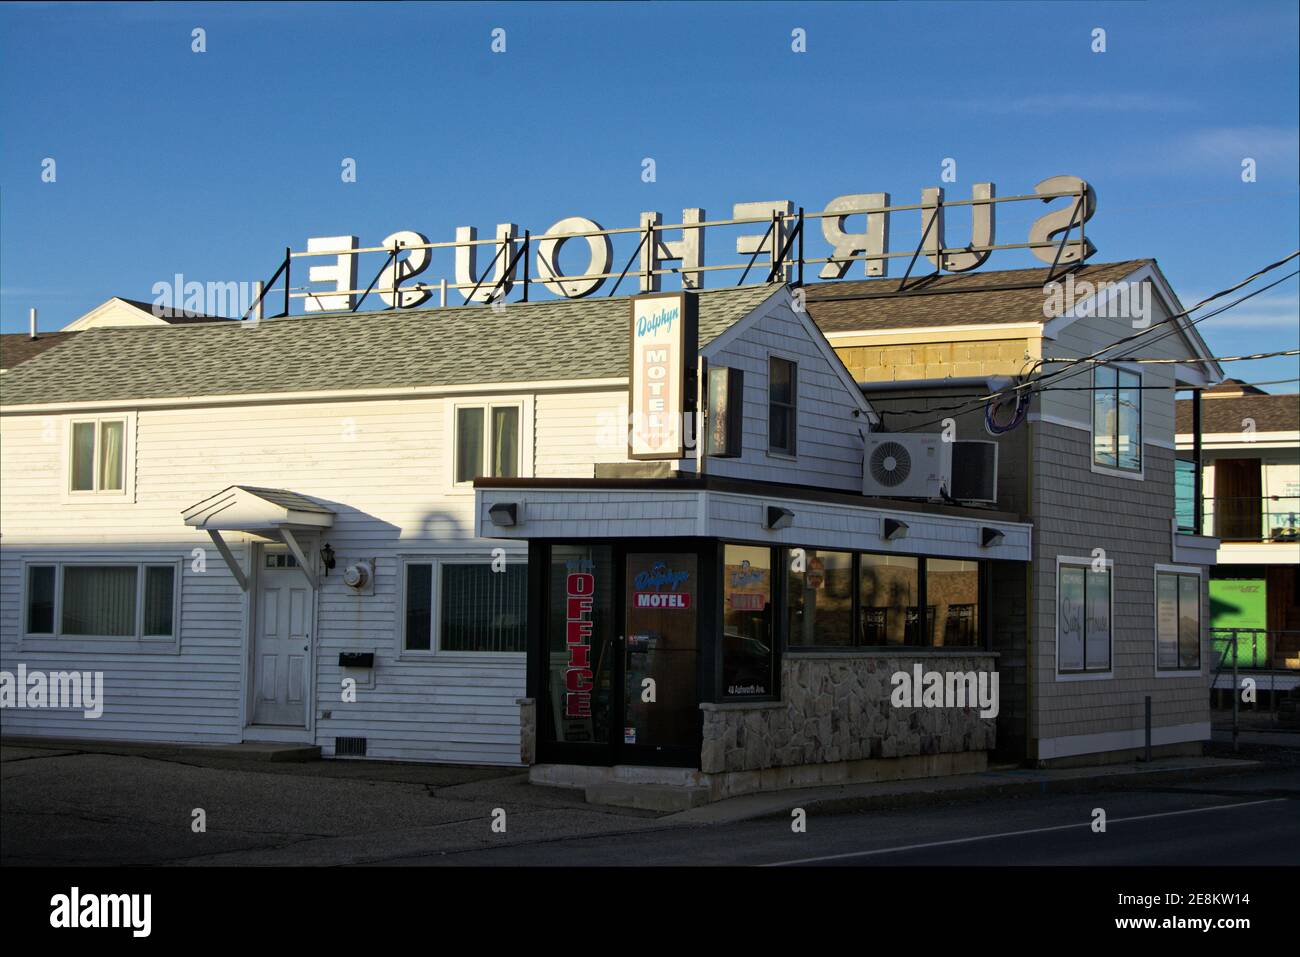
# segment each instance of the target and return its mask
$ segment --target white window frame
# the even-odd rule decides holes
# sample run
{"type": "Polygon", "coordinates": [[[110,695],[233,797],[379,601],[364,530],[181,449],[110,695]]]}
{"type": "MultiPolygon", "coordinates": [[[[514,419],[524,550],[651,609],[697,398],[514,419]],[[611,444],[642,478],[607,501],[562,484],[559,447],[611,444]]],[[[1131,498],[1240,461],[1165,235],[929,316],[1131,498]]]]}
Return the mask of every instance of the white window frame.
{"type": "MultiPolygon", "coordinates": [[[[1095,473],[1124,478],[1136,481],[1144,481],[1146,459],[1145,450],[1147,430],[1145,419],[1147,404],[1145,397],[1145,378],[1142,369],[1130,363],[1095,363],[1091,380],[1092,388],[1088,405],[1089,456],[1091,471],[1095,473]],[[1099,368],[1109,368],[1116,371],[1118,384],[1118,373],[1125,372],[1138,376],[1139,403],[1137,447],[1140,467],[1134,470],[1108,466],[1098,463],[1096,459],[1096,401],[1098,393],[1096,386],[1096,373],[1099,368]]],[[[1117,464],[1119,459],[1118,440],[1118,412],[1117,408],[1115,453],[1117,464]]]]}
{"type": "Polygon", "coordinates": [[[135,502],[135,443],[137,422],[135,411],[98,414],[70,415],[63,419],[60,500],[66,504],[90,504],[101,505],[107,502],[135,502]],[[123,422],[123,488],[119,490],[100,490],[99,459],[101,425],[106,422],[123,422]],[[94,477],[96,489],[76,491],[72,490],[74,425],[93,422],[95,429],[94,477]]]}
{"type": "MultiPolygon", "coordinates": [[[[1085,589],[1086,585],[1086,574],[1097,561],[1090,557],[1066,556],[1057,556],[1054,586],[1054,640],[1053,644],[1055,681],[1061,682],[1103,680],[1114,679],[1115,613],[1115,589],[1113,560],[1108,558],[1101,560],[1108,574],[1108,607],[1109,631],[1108,666],[1106,671],[1080,671],[1062,672],[1060,662],[1060,591],[1061,571],[1063,567],[1082,567],[1085,572],[1085,589]]],[[[1085,659],[1086,655],[1087,636],[1083,636],[1085,659]]]]}
{"type": "Polygon", "coordinates": [[[1204,674],[1206,657],[1205,636],[1205,577],[1203,568],[1195,566],[1156,564],[1154,568],[1152,587],[1154,627],[1153,632],[1154,672],[1156,677],[1161,678],[1171,677],[1178,678],[1196,677],[1204,674]],[[1198,578],[1198,664],[1196,668],[1162,669],[1160,665],[1159,602],[1159,578],[1162,574],[1167,575],[1194,577],[1198,578]]]}
{"type": "Polygon", "coordinates": [[[533,473],[533,412],[534,404],[531,396],[469,397],[448,401],[445,419],[445,453],[446,467],[445,476],[446,486],[454,492],[473,492],[473,481],[456,482],[457,427],[458,411],[465,408],[481,408],[484,414],[484,435],[482,469],[485,476],[490,474],[491,445],[489,440],[492,410],[496,408],[513,407],[518,409],[519,421],[518,478],[531,477],[533,473]]]}
{"type": "MultiPolygon", "coordinates": [[[[399,592],[397,606],[399,641],[398,659],[418,660],[434,658],[471,662],[480,661],[485,662],[526,661],[527,651],[511,652],[457,651],[442,648],[440,623],[444,566],[472,564],[491,565],[494,559],[480,555],[441,555],[415,554],[400,556],[399,592]],[[408,649],[406,642],[408,568],[413,565],[431,565],[430,649],[408,649]]],[[[527,565],[527,554],[507,553],[506,563],[527,565]]]]}
{"type": "Polygon", "coordinates": [[[22,560],[18,632],[22,650],[33,652],[124,652],[165,653],[180,651],[181,616],[184,560],[173,555],[152,557],[93,557],[69,555],[30,557],[22,560]],[[135,628],[133,635],[67,635],[62,630],[65,567],[135,567],[136,571],[135,628]],[[146,567],[165,566],[173,569],[172,635],[144,635],[144,596],[146,584],[146,567]],[[55,596],[53,614],[53,631],[48,633],[28,633],[28,608],[31,567],[55,567],[55,596]]]}
{"type": "Polygon", "coordinates": [[[768,351],[764,372],[766,440],[765,447],[766,454],[770,457],[788,461],[797,460],[800,443],[799,438],[800,382],[800,358],[777,352],[768,351]],[[772,444],[771,427],[772,394],[771,371],[773,358],[789,363],[793,370],[792,395],[793,401],[790,407],[792,412],[791,437],[792,451],[774,448],[772,444]]]}

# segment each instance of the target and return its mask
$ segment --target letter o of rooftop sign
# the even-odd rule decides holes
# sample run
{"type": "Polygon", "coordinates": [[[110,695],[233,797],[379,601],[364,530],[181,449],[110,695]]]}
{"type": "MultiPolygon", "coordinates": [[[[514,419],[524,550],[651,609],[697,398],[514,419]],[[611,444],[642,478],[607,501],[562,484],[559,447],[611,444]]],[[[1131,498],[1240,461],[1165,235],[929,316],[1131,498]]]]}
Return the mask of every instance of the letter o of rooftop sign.
{"type": "MultiPolygon", "coordinates": [[[[553,236],[557,234],[599,231],[602,227],[590,219],[575,216],[566,218],[554,224],[539,241],[537,256],[537,273],[546,288],[559,296],[570,298],[581,298],[592,294],[602,286],[605,279],[597,278],[567,279],[559,271],[558,259],[561,248],[571,237],[553,236]]],[[[581,275],[604,274],[609,272],[612,259],[612,245],[608,235],[584,237],[590,249],[590,262],[581,275]]]]}

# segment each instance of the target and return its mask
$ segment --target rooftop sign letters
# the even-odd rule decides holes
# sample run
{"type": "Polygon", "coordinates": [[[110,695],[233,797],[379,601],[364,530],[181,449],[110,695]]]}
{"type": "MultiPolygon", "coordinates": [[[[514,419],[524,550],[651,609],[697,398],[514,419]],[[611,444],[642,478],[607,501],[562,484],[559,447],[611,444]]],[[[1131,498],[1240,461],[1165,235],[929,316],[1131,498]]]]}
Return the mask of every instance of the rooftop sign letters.
{"type": "Polygon", "coordinates": [[[1085,235],[1085,224],[1095,213],[1096,197],[1091,187],[1079,177],[1061,174],[1036,183],[1032,193],[999,197],[993,182],[973,183],[969,198],[947,197],[942,187],[923,188],[919,202],[895,204],[888,193],[845,194],[834,198],[819,211],[807,211],[788,200],[736,203],[730,219],[708,220],[703,208],[684,209],[679,223],[665,225],[661,212],[641,212],[639,225],[607,229],[589,218],[569,215],[537,236],[513,223],[498,224],[491,239],[479,239],[475,226],[457,227],[454,241],[431,242],[423,233],[402,229],[384,238],[379,246],[361,247],[356,236],[309,238],[305,252],[287,251],[284,267],[287,314],[291,298],[301,299],[307,312],[354,309],[373,292],[389,307],[417,307],[437,293],[443,306],[450,290],[467,302],[501,303],[517,288],[525,301],[538,284],[557,297],[578,298],[594,295],[612,281],[611,296],[626,279],[644,294],[661,292],[664,276],[678,277],[683,290],[703,289],[707,272],[740,273],[740,282],[728,276],[721,283],[803,279],[806,266],[820,279],[844,278],[858,262],[866,277],[887,277],[891,260],[902,259],[909,275],[918,262],[928,261],[933,269],[959,273],[980,267],[995,250],[1026,249],[1044,263],[1066,266],[1086,259],[1096,251],[1085,235]],[[1033,222],[1023,242],[997,243],[995,209],[1006,202],[1058,203],[1033,222]],[[740,261],[707,262],[705,236],[728,229],[739,231],[731,240],[740,261]],[[449,253],[454,280],[417,281],[433,263],[435,254],[449,253]],[[307,287],[290,283],[292,259],[310,258],[307,287]],[[957,244],[947,218],[969,208],[969,224],[957,244]],[[565,273],[560,264],[561,251],[570,246],[583,268],[565,273]],[[358,258],[369,255],[374,263],[359,271],[358,258]],[[901,238],[893,230],[901,223],[909,229],[901,238]],[[817,231],[824,243],[812,249],[817,231]]]}

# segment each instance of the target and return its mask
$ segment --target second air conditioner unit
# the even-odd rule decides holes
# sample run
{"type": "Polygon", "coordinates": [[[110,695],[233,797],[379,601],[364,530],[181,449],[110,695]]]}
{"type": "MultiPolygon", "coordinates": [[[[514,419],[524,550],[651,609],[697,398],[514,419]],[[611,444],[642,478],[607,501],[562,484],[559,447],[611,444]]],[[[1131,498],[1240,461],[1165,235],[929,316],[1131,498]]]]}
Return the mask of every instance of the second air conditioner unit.
{"type": "Polygon", "coordinates": [[[863,495],[880,497],[941,498],[952,483],[952,443],[943,441],[938,434],[879,433],[866,435],[863,474],[863,495]]]}

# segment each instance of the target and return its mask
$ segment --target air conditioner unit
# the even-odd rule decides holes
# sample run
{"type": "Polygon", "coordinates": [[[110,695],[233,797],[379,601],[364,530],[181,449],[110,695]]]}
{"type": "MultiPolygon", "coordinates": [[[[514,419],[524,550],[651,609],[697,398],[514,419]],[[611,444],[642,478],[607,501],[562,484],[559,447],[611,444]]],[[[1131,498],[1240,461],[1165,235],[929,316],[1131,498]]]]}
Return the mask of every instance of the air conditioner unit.
{"type": "Polygon", "coordinates": [[[940,498],[951,483],[952,443],[943,441],[939,434],[879,433],[866,435],[863,477],[863,495],[885,497],[940,498]]]}
{"type": "Polygon", "coordinates": [[[953,499],[963,502],[997,503],[998,445],[997,441],[981,440],[957,440],[952,443],[952,466],[949,493],[953,499]]]}

